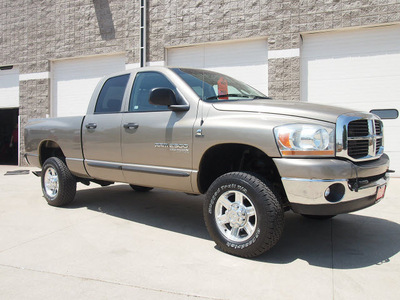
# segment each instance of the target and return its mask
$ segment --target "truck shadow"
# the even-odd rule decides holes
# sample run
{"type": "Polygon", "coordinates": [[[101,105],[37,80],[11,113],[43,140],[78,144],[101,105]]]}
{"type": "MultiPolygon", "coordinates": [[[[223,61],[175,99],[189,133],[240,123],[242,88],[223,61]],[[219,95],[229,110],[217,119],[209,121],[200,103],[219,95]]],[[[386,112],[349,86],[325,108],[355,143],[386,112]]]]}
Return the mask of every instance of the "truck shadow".
{"type": "MultiPolygon", "coordinates": [[[[378,218],[352,214],[341,215],[329,220],[311,220],[288,211],[285,215],[285,229],[281,239],[276,246],[255,261],[277,264],[287,264],[299,259],[305,261],[311,265],[327,268],[342,269],[356,269],[380,264],[389,263],[391,258],[400,251],[400,225],[394,222],[378,218]]],[[[156,189],[147,193],[134,192],[128,185],[116,185],[107,187],[81,190],[77,192],[76,199],[68,208],[72,209],[85,207],[89,209],[134,222],[203,239],[210,240],[202,216],[203,196],[192,196],[181,193],[161,190],[156,189]]]]}
{"type": "Polygon", "coordinates": [[[306,261],[311,265],[336,269],[354,269],[361,268],[373,265],[378,265],[390,262],[390,258],[397,254],[400,249],[400,225],[394,222],[378,218],[359,215],[355,213],[349,214],[339,215],[329,220],[312,220],[293,213],[285,213],[286,220],[285,229],[282,237],[278,244],[263,256],[257,260],[270,263],[286,264],[298,259],[306,261]]]}
{"type": "Polygon", "coordinates": [[[106,187],[78,190],[75,199],[67,208],[75,208],[86,207],[89,209],[120,218],[158,228],[176,232],[200,238],[210,240],[203,221],[202,209],[203,203],[203,196],[196,196],[175,192],[156,189],[149,192],[135,192],[127,185],[115,185],[106,187]]]}

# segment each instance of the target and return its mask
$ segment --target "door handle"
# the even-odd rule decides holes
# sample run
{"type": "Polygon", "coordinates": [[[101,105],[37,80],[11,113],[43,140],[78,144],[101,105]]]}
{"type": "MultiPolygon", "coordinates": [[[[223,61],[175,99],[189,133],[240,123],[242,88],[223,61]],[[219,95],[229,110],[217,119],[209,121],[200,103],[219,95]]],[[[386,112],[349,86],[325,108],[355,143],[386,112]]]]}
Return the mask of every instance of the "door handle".
{"type": "Polygon", "coordinates": [[[136,123],[126,123],[122,126],[126,129],[130,130],[135,129],[136,129],[140,126],[136,123]]]}
{"type": "Polygon", "coordinates": [[[96,129],[97,128],[97,124],[95,123],[89,123],[84,126],[88,129],[96,129]]]}

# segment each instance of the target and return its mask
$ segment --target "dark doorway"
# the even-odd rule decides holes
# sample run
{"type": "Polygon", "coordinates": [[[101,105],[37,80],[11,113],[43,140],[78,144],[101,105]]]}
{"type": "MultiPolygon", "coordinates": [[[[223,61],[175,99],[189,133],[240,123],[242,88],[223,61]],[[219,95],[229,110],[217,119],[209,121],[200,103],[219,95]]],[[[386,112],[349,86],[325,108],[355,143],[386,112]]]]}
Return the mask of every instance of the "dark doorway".
{"type": "Polygon", "coordinates": [[[0,109],[0,165],[18,165],[18,132],[19,134],[18,121],[19,109],[0,109]]]}

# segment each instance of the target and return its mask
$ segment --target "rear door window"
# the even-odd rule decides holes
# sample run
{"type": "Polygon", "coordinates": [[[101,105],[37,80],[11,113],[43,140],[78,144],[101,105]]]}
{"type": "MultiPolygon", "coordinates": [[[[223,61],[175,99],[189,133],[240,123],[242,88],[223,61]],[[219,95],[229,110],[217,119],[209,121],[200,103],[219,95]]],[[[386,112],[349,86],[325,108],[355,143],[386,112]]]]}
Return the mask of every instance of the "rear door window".
{"type": "Polygon", "coordinates": [[[121,111],[122,103],[125,91],[129,78],[129,73],[124,75],[118,76],[110,78],[105,82],[100,93],[96,104],[95,111],[96,114],[103,113],[115,113],[121,111]]]}

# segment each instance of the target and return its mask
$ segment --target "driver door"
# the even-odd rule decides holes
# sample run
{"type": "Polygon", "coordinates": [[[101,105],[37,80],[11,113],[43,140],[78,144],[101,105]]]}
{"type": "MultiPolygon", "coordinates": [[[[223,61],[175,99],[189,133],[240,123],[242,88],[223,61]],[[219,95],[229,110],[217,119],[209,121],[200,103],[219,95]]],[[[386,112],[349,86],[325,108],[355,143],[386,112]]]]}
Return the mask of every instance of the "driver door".
{"type": "Polygon", "coordinates": [[[178,93],[175,87],[163,73],[151,71],[137,73],[130,96],[128,112],[123,114],[121,139],[122,145],[123,173],[127,182],[137,185],[182,190],[191,192],[192,154],[192,130],[195,117],[192,110],[180,112],[171,111],[167,106],[153,105],[148,102],[151,89],[158,87],[166,87],[178,93]]]}

